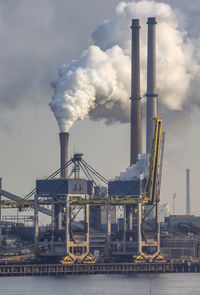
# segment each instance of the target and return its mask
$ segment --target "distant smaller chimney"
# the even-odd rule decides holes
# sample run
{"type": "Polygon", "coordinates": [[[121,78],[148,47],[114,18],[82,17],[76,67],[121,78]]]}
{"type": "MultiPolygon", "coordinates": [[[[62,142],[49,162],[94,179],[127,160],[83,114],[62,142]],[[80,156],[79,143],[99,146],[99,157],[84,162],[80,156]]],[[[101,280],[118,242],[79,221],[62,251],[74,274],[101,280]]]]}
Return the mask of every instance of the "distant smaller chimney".
{"type": "Polygon", "coordinates": [[[59,132],[60,142],[60,162],[61,174],[60,173],[61,178],[66,179],[68,178],[68,168],[62,169],[68,161],[68,150],[69,134],[68,132],[61,132],[60,134],[59,132]]]}
{"type": "Polygon", "coordinates": [[[186,215],[191,215],[190,206],[190,169],[186,169],[186,215]]]}
{"type": "MultiPolygon", "coordinates": [[[[2,230],[1,215],[1,204],[0,206],[0,247],[2,244],[2,230]]],[[[1,198],[2,184],[2,178],[0,178],[0,201],[1,203],[1,198]]]]}

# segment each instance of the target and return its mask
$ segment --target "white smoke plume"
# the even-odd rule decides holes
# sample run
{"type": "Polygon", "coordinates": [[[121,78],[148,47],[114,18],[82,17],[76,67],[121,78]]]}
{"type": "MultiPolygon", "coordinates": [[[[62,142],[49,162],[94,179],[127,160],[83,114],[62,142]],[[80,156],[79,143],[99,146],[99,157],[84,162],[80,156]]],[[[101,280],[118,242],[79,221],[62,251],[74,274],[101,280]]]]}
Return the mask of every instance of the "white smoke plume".
{"type": "Polygon", "coordinates": [[[141,1],[137,2],[122,2],[118,5],[112,18],[99,26],[92,34],[94,45],[85,50],[79,58],[66,65],[59,67],[59,77],[50,84],[55,90],[50,106],[58,122],[59,127],[62,132],[67,132],[76,120],[83,119],[88,116],[93,119],[105,119],[108,124],[114,121],[129,122],[130,97],[131,43],[131,31],[130,29],[131,19],[139,18],[142,27],[141,32],[141,93],[145,95],[146,87],[147,29],[146,21],[148,17],[156,16],[158,22],[157,29],[157,82],[159,98],[160,102],[170,109],[177,110],[181,109],[187,102],[187,98],[192,84],[199,72],[199,67],[194,56],[194,48],[192,41],[184,30],[179,21],[180,17],[180,13],[173,11],[171,7],[167,4],[151,1],[141,1]]]}
{"type": "Polygon", "coordinates": [[[79,59],[59,68],[59,78],[53,81],[52,85],[55,89],[55,94],[50,105],[57,119],[61,131],[68,131],[74,122],[79,119],[84,119],[90,111],[101,105],[102,105],[107,109],[112,110],[115,104],[119,104],[120,108],[126,110],[128,98],[128,86],[126,79],[123,77],[130,79],[130,57],[125,55],[119,46],[115,46],[104,52],[97,46],[90,46],[87,50],[83,52],[79,59]],[[121,68],[120,76],[119,73],[121,68]]]}

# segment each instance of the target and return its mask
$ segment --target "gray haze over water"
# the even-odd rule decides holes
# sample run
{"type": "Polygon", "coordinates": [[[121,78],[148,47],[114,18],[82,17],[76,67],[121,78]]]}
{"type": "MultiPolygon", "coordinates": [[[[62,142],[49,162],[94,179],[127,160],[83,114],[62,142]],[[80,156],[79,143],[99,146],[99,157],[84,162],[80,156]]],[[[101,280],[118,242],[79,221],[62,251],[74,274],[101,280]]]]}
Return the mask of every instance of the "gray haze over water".
{"type": "Polygon", "coordinates": [[[154,295],[199,295],[200,285],[200,274],[184,273],[186,274],[167,274],[145,275],[102,275],[59,277],[20,277],[0,278],[0,295],[55,295],[53,294],[60,295],[106,295],[150,295],[150,283],[151,285],[151,294],[154,295]]]}

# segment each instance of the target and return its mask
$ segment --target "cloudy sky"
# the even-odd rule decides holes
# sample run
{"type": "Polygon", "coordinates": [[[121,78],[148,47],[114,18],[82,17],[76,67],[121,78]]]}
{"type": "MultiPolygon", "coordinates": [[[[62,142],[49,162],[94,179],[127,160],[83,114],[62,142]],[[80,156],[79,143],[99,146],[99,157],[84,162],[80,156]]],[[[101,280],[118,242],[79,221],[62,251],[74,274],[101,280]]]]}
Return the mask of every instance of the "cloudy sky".
{"type": "MultiPolygon", "coordinates": [[[[116,5],[122,1],[114,0],[33,0],[0,0],[0,46],[1,50],[0,61],[0,129],[1,138],[0,155],[0,174],[3,179],[3,188],[9,191],[23,196],[35,186],[35,179],[47,176],[59,167],[59,152],[58,135],[59,129],[55,118],[48,105],[54,90],[50,86],[50,82],[56,78],[58,67],[63,64],[67,64],[73,59],[77,59],[83,51],[93,44],[91,33],[105,20],[112,18],[116,5]]],[[[166,144],[161,197],[162,203],[167,202],[172,203],[172,193],[177,192],[176,207],[176,213],[185,213],[185,168],[191,168],[191,181],[192,211],[199,216],[200,212],[199,186],[198,188],[200,137],[199,139],[200,121],[199,101],[200,97],[198,80],[196,78],[192,86],[192,98],[188,92],[188,103],[182,106],[181,110],[170,110],[165,107],[160,106],[160,112],[164,120],[164,128],[166,132],[166,144]]],[[[70,156],[76,151],[84,153],[85,160],[94,167],[107,178],[112,178],[129,166],[129,124],[122,124],[118,122],[108,126],[102,121],[92,121],[87,119],[75,123],[70,131],[70,156]]],[[[170,4],[184,25],[184,29],[197,49],[200,45],[199,26],[200,4],[199,0],[184,1],[176,0],[172,1],[168,0],[162,2],[170,4]]],[[[129,22],[126,26],[129,30],[129,22]]],[[[198,62],[198,57],[194,60],[198,62]]]]}

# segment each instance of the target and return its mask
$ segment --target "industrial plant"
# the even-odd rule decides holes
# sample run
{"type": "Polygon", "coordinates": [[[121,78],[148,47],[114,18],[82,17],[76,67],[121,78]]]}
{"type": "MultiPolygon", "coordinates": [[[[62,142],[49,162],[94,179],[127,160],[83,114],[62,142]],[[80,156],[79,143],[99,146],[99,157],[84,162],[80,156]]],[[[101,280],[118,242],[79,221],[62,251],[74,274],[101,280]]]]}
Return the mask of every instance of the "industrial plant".
{"type": "MultiPolygon", "coordinates": [[[[146,269],[146,264],[153,271],[172,271],[176,268],[180,269],[174,263],[195,263],[196,271],[200,271],[200,217],[191,215],[190,200],[190,170],[186,169],[186,215],[175,215],[175,209],[172,215],[166,212],[167,205],[160,207],[163,159],[164,153],[165,133],[162,129],[162,120],[158,113],[158,97],[156,83],[156,17],[149,17],[147,21],[148,31],[146,113],[146,150],[142,151],[142,140],[144,132],[142,128],[142,106],[140,88],[140,24],[139,19],[133,19],[131,24],[132,40],[131,84],[130,157],[130,166],[113,179],[108,180],[95,168],[84,160],[84,154],[76,153],[69,159],[69,152],[70,136],[69,132],[60,132],[59,136],[60,152],[60,168],[46,178],[36,180],[35,188],[23,198],[3,189],[3,180],[0,181],[0,272],[12,272],[9,266],[14,264],[19,273],[25,273],[24,269],[16,267],[24,264],[28,265],[29,274],[36,273],[30,265],[45,265],[44,273],[50,272],[48,265],[77,266],[76,273],[80,273],[85,271],[84,265],[98,268],[98,272],[115,271],[119,265],[130,265],[129,270],[136,271],[135,265],[139,267],[137,271],[146,269]],[[3,215],[4,208],[17,208],[17,215],[3,215]],[[40,220],[43,215],[47,216],[48,223],[44,226],[40,220]],[[28,209],[32,209],[28,216],[22,213],[28,209]],[[160,211],[161,207],[163,216],[160,221],[160,211]]],[[[65,273],[66,269],[60,272],[65,273]]],[[[186,270],[183,266],[182,271],[186,270]]]]}

